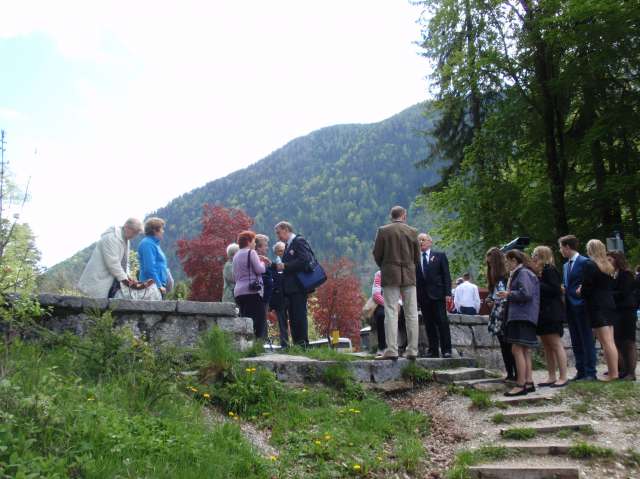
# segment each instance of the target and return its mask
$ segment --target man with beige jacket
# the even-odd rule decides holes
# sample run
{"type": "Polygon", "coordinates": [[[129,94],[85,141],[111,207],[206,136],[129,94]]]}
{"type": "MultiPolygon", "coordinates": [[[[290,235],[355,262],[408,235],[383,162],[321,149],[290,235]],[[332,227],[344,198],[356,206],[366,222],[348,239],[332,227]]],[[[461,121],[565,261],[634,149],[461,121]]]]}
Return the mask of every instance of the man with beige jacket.
{"type": "Polygon", "coordinates": [[[88,297],[103,298],[112,297],[118,289],[120,283],[124,282],[127,286],[135,280],[129,277],[128,270],[129,241],[139,235],[142,231],[142,223],[137,218],[129,218],[122,227],[115,226],[110,228],[102,234],[84,270],[78,283],[78,289],[88,297]]]}
{"type": "Polygon", "coordinates": [[[416,359],[418,352],[418,318],[416,288],[416,265],[420,259],[420,250],[417,230],[406,224],[407,216],[406,210],[400,206],[394,206],[390,211],[391,223],[379,228],[377,232],[373,253],[375,260],[381,271],[383,295],[385,306],[385,332],[387,348],[377,359],[398,359],[397,337],[398,333],[398,312],[396,308],[399,299],[402,298],[404,310],[408,344],[404,356],[409,359],[416,359]]]}

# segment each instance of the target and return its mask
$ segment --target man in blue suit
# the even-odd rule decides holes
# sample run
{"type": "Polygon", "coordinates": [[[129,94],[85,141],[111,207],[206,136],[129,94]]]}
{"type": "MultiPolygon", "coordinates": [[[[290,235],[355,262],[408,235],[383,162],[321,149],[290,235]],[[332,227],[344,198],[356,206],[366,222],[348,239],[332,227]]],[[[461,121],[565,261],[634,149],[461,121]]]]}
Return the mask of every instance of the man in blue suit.
{"type": "Polygon", "coordinates": [[[567,235],[559,239],[560,252],[567,261],[563,267],[563,283],[565,290],[567,317],[577,373],[573,380],[596,380],[596,354],[594,336],[584,310],[584,301],[577,292],[582,282],[584,264],[590,260],[578,253],[578,239],[572,235],[567,235]]]}

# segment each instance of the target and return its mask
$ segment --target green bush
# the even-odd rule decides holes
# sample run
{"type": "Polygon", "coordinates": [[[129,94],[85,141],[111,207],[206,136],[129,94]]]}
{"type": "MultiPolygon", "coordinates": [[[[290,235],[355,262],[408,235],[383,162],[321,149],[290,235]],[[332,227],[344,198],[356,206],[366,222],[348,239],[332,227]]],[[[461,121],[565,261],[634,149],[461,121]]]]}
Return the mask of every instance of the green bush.
{"type": "Polygon", "coordinates": [[[340,363],[328,365],[323,374],[322,382],[327,385],[340,391],[345,397],[353,399],[362,399],[364,396],[364,391],[361,385],[354,380],[352,373],[344,362],[338,362],[340,363]]]}
{"type": "Polygon", "coordinates": [[[536,435],[536,431],[531,428],[522,427],[513,428],[507,429],[502,432],[502,436],[507,439],[522,440],[533,439],[536,435]]]}
{"type": "Polygon", "coordinates": [[[282,386],[277,380],[274,374],[266,369],[236,365],[224,382],[216,384],[212,387],[210,393],[212,400],[226,412],[247,416],[256,416],[269,411],[282,393],[282,386]]]}
{"type": "Polygon", "coordinates": [[[197,348],[195,354],[196,359],[201,367],[201,374],[203,381],[214,380],[230,371],[241,355],[233,347],[231,338],[229,333],[220,329],[218,326],[213,326],[210,330],[200,336],[197,348]]]}
{"type": "Polygon", "coordinates": [[[611,458],[616,454],[611,448],[606,448],[580,441],[572,445],[568,452],[569,456],[579,459],[598,458],[611,458]]]}

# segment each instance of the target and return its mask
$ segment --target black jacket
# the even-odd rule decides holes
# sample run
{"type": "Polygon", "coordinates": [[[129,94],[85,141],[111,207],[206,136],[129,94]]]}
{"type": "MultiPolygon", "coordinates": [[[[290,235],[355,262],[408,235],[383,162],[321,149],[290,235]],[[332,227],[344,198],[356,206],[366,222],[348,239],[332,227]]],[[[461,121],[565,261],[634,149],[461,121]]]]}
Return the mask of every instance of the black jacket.
{"type": "Polygon", "coordinates": [[[584,264],[581,294],[585,302],[585,310],[588,317],[596,321],[598,317],[602,317],[606,319],[609,324],[614,324],[617,317],[616,311],[616,307],[613,296],[613,278],[600,270],[594,262],[589,260],[584,264]]]}
{"type": "Polygon", "coordinates": [[[545,265],[540,278],[540,308],[538,324],[545,324],[557,322],[563,322],[565,318],[565,308],[562,302],[562,289],[561,291],[562,279],[560,273],[553,265],[545,265]]]}
{"type": "Polygon", "coordinates": [[[305,293],[304,289],[297,278],[297,273],[302,272],[308,269],[313,258],[312,250],[306,240],[301,235],[296,235],[290,245],[285,251],[282,260],[285,265],[282,280],[283,291],[285,295],[300,293],[305,293]]]}
{"type": "Polygon", "coordinates": [[[636,309],[637,307],[637,301],[634,290],[635,286],[635,282],[633,274],[629,271],[619,271],[618,275],[613,281],[613,295],[617,310],[636,309]]]}
{"type": "MultiPolygon", "coordinates": [[[[451,295],[451,280],[448,261],[445,252],[430,251],[430,258],[428,267],[423,275],[422,264],[423,263],[416,264],[416,281],[418,302],[422,299],[442,300],[451,295]]],[[[422,262],[422,250],[420,253],[420,261],[422,262]]]]}

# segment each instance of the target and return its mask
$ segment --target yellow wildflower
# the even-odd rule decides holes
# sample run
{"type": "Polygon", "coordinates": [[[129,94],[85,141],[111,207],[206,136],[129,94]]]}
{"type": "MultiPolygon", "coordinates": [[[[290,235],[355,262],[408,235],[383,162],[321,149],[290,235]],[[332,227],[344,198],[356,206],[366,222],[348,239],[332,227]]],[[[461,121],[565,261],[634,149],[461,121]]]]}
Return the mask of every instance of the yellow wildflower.
{"type": "Polygon", "coordinates": [[[329,434],[325,434],[324,437],[324,439],[328,441],[329,440],[331,439],[331,435],[329,434]]]}
{"type": "Polygon", "coordinates": [[[192,387],[190,387],[190,390],[195,393],[199,392],[198,391],[196,388],[192,387]]]}
{"type": "Polygon", "coordinates": [[[256,368],[254,367],[255,368],[251,368],[251,372],[256,372],[256,368]]]}
{"type": "Polygon", "coordinates": [[[317,440],[316,441],[315,439],[314,444],[319,445],[321,445],[321,441],[317,440]]]}
{"type": "Polygon", "coordinates": [[[272,461],[276,461],[277,459],[277,457],[273,455],[271,457],[270,455],[270,460],[272,461]]]}
{"type": "Polygon", "coordinates": [[[228,414],[230,417],[234,417],[235,415],[235,413],[231,411],[229,411],[228,414]]]}
{"type": "Polygon", "coordinates": [[[204,393],[203,396],[204,398],[208,399],[210,398],[210,394],[208,393],[204,393]]]}
{"type": "Polygon", "coordinates": [[[95,397],[89,397],[88,396],[87,401],[94,401],[95,399],[95,397]]]}
{"type": "Polygon", "coordinates": [[[355,471],[359,471],[361,470],[361,466],[359,464],[355,464],[354,463],[353,468],[355,471]]]}

